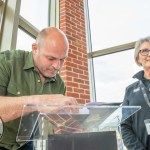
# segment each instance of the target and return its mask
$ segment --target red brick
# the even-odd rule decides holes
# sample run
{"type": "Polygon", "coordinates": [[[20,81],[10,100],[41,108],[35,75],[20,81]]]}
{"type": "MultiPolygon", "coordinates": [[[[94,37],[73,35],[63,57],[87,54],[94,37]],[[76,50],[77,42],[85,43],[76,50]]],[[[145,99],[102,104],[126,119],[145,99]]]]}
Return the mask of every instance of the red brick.
{"type": "Polygon", "coordinates": [[[89,83],[88,70],[86,40],[85,24],[84,13],[84,0],[60,0],[60,29],[64,31],[65,35],[66,34],[70,44],[68,57],[61,71],[61,75],[65,81],[67,87],[66,90],[66,95],[69,96],[75,97],[79,103],[83,104],[90,101],[89,83]]]}

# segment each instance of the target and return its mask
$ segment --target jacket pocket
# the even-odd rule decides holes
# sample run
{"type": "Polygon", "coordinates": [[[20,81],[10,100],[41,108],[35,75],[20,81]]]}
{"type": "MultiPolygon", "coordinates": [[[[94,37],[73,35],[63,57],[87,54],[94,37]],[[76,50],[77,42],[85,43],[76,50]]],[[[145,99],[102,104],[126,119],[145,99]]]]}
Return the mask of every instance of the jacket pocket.
{"type": "Polygon", "coordinates": [[[23,95],[23,91],[19,88],[15,87],[17,86],[13,84],[9,84],[7,90],[7,96],[22,96],[23,95]]]}

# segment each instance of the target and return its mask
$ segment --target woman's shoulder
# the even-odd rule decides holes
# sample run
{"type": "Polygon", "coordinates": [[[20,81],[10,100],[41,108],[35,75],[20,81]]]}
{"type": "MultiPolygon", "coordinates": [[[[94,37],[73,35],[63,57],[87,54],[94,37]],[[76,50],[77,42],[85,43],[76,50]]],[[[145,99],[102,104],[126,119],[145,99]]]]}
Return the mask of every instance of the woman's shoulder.
{"type": "Polygon", "coordinates": [[[131,90],[139,88],[139,81],[140,80],[136,81],[133,83],[127,86],[126,90],[131,90]]]}

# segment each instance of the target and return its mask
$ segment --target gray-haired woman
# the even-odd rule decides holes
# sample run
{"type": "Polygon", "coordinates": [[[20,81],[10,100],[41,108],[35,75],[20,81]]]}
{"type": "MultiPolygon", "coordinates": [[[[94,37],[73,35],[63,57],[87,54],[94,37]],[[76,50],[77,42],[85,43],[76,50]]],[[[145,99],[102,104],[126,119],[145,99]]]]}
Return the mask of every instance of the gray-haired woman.
{"type": "Polygon", "coordinates": [[[134,75],[133,78],[137,78],[139,80],[134,83],[130,85],[126,88],[126,90],[123,103],[124,106],[141,106],[141,109],[131,117],[121,124],[121,128],[122,136],[125,146],[130,150],[150,150],[150,37],[146,37],[136,42],[135,47],[135,61],[137,65],[143,67],[142,71],[139,72],[134,75]]]}

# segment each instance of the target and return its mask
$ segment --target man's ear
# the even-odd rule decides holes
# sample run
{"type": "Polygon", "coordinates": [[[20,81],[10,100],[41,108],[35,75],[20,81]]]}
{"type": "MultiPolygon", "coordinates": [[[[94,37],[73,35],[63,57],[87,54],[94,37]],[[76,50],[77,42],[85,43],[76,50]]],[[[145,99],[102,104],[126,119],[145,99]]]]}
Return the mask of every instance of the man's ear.
{"type": "Polygon", "coordinates": [[[33,43],[32,46],[32,50],[33,54],[36,54],[37,52],[38,47],[36,43],[33,43]]]}

